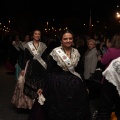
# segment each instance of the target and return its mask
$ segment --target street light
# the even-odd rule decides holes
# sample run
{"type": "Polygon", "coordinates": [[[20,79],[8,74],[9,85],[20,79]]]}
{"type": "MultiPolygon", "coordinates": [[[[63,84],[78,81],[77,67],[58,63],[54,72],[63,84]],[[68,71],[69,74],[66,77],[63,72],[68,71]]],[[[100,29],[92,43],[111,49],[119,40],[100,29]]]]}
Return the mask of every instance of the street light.
{"type": "Polygon", "coordinates": [[[116,17],[118,20],[118,25],[120,22],[120,13],[118,12],[116,13],[116,17]]]}
{"type": "Polygon", "coordinates": [[[118,11],[116,14],[117,19],[118,18],[120,18],[120,13],[118,11]]]}
{"type": "Polygon", "coordinates": [[[117,23],[118,27],[118,30],[120,30],[119,26],[120,28],[120,12],[116,12],[116,18],[118,19],[117,23]]]}
{"type": "Polygon", "coordinates": [[[8,21],[9,23],[9,31],[10,29],[10,20],[8,21]]]}

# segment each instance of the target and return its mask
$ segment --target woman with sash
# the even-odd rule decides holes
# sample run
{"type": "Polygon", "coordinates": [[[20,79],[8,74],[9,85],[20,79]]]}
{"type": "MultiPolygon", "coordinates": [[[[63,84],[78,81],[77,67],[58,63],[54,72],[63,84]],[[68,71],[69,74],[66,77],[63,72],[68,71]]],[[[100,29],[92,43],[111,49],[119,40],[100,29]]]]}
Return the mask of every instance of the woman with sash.
{"type": "Polygon", "coordinates": [[[33,102],[33,100],[28,97],[27,96],[23,94],[24,82],[25,82],[24,77],[21,76],[21,74],[19,74],[21,69],[21,67],[23,60],[24,56],[23,58],[24,54],[25,46],[27,43],[28,42],[30,41],[30,35],[28,34],[27,33],[24,37],[24,41],[22,42],[21,43],[19,47],[20,51],[20,55],[18,60],[18,64],[16,64],[20,66],[18,67],[19,69],[18,76],[15,87],[11,101],[12,104],[13,102],[13,106],[14,104],[16,108],[31,109],[33,102]]]}
{"type": "MultiPolygon", "coordinates": [[[[37,118],[37,115],[33,116],[36,112],[35,109],[41,105],[38,102],[38,96],[37,91],[39,87],[39,94],[41,94],[43,90],[44,84],[44,79],[45,71],[47,66],[45,61],[47,57],[46,50],[47,47],[46,44],[40,41],[41,39],[41,31],[39,29],[35,29],[33,32],[32,38],[33,40],[28,42],[26,45],[24,55],[24,62],[22,68],[21,74],[24,75],[25,75],[24,91],[23,89],[24,94],[30,98],[34,101],[34,104],[33,104],[29,118],[29,119],[33,120],[33,118],[34,116],[34,120],[38,119],[37,118]]],[[[41,112],[41,109],[40,110],[41,112]]],[[[42,118],[42,115],[41,116],[42,118]]]]}
{"type": "Polygon", "coordinates": [[[44,95],[46,99],[44,106],[46,120],[91,120],[90,110],[88,96],[88,92],[85,83],[81,77],[79,73],[80,71],[79,63],[80,61],[80,55],[77,49],[76,49],[72,47],[73,43],[73,33],[69,30],[65,30],[62,35],[61,38],[61,46],[54,48],[51,52],[48,57],[47,65],[46,84],[44,91],[44,95]]]}

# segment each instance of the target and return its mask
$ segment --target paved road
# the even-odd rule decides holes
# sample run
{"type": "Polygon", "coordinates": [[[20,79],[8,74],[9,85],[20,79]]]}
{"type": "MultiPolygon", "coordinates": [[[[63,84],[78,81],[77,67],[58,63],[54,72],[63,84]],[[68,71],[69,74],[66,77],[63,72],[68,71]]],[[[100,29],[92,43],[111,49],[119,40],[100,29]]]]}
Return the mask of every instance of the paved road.
{"type": "Polygon", "coordinates": [[[6,70],[4,64],[3,64],[1,65],[0,66],[0,120],[27,120],[27,119],[29,112],[28,110],[20,109],[16,109],[12,103],[11,104],[11,99],[13,94],[16,82],[15,76],[14,73],[12,73],[6,70]]]}

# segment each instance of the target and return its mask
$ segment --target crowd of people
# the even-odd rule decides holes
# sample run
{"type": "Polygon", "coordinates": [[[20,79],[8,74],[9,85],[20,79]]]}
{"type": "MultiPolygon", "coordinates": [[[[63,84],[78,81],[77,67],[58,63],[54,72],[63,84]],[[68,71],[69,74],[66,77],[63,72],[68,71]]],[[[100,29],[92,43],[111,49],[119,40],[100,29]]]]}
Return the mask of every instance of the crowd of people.
{"type": "MultiPolygon", "coordinates": [[[[95,72],[98,67],[104,72],[111,64],[113,60],[115,60],[120,57],[120,33],[116,33],[109,36],[100,34],[102,33],[96,34],[96,33],[91,36],[82,36],[74,34],[71,30],[67,29],[60,32],[59,37],[47,39],[43,39],[41,31],[39,29],[35,29],[32,34],[26,34],[23,38],[23,40],[20,40],[20,36],[16,35],[14,39],[10,41],[11,45],[9,52],[9,60],[10,64],[14,67],[14,71],[16,76],[16,84],[11,101],[18,110],[20,108],[25,109],[29,109],[30,111],[28,118],[28,120],[93,120],[93,116],[91,112],[90,105],[90,99],[99,99],[96,117],[95,115],[94,118],[96,120],[110,120],[112,112],[114,111],[117,117],[117,120],[120,120],[120,92],[118,88],[120,82],[115,76],[113,81],[117,81],[115,85],[114,82],[110,82],[109,78],[106,76],[110,76],[105,73],[100,81],[100,87],[98,91],[95,85],[91,79],[95,72]]],[[[114,76],[115,72],[116,71],[108,73],[112,76],[114,76]]],[[[117,76],[119,78],[119,71],[117,76]]]]}

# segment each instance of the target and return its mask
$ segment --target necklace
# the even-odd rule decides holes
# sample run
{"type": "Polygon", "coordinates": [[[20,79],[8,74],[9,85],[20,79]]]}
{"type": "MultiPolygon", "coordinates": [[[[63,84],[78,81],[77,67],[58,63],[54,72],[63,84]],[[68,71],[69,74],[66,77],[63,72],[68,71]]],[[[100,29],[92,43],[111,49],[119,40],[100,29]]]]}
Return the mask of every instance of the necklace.
{"type": "Polygon", "coordinates": [[[35,48],[38,49],[39,44],[34,44],[35,48]]]}
{"type": "Polygon", "coordinates": [[[70,58],[71,58],[71,51],[66,51],[68,52],[64,51],[66,55],[70,58]]]}
{"type": "Polygon", "coordinates": [[[66,53],[66,55],[70,55],[70,53],[66,53]]]}
{"type": "Polygon", "coordinates": [[[63,46],[63,50],[68,57],[71,58],[71,49],[65,49],[63,46]]]}

